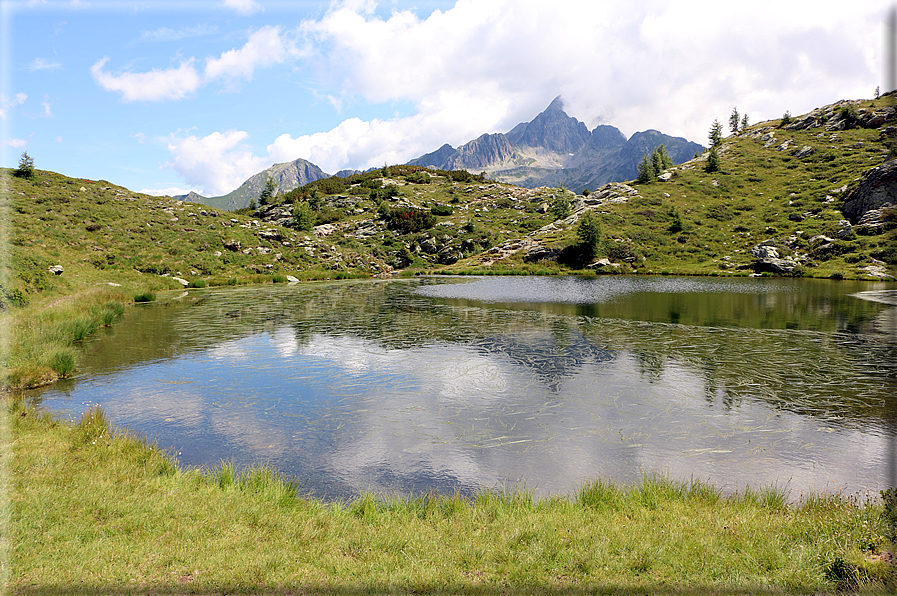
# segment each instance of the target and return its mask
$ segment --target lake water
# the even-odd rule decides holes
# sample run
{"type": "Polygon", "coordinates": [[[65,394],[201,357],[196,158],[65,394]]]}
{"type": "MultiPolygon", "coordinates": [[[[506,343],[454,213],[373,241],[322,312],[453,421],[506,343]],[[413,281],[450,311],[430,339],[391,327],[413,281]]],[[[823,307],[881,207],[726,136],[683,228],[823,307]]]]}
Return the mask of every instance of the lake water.
{"type": "Polygon", "coordinates": [[[876,491],[893,484],[897,411],[897,307],[852,295],[894,285],[793,279],[747,279],[607,276],[595,278],[531,277],[440,278],[266,286],[189,291],[173,302],[129,309],[122,321],[89,342],[77,377],[33,394],[48,409],[74,419],[92,404],[100,404],[115,425],[135,430],[175,454],[183,466],[214,466],[227,459],[241,466],[263,463],[301,481],[304,493],[325,500],[350,498],[364,491],[408,494],[429,491],[470,493],[491,488],[525,488],[539,495],[571,494],[585,481],[599,477],[636,483],[642,473],[660,472],[678,479],[707,479],[725,491],[776,484],[796,499],[810,491],[876,491]]]}

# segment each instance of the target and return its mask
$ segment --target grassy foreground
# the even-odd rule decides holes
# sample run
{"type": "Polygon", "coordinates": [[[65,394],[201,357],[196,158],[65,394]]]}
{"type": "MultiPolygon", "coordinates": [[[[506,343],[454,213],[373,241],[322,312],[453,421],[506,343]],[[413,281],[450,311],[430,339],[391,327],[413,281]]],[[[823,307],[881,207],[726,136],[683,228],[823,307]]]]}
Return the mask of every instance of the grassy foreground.
{"type": "Polygon", "coordinates": [[[7,587],[12,594],[304,594],[411,593],[697,593],[701,594],[780,593],[830,593],[844,588],[885,594],[896,588],[892,566],[876,554],[886,547],[882,506],[839,496],[812,497],[794,506],[776,491],[751,491],[729,497],[702,483],[679,484],[659,477],[645,477],[640,487],[625,488],[600,480],[585,486],[571,498],[536,500],[524,492],[505,494],[485,492],[472,498],[429,495],[407,499],[364,497],[348,503],[326,504],[297,498],[292,485],[267,469],[254,469],[237,476],[227,464],[213,470],[180,470],[164,453],[133,436],[112,430],[100,410],[92,410],[70,425],[14,400],[7,407],[12,454],[3,453],[11,480],[7,587]]]}

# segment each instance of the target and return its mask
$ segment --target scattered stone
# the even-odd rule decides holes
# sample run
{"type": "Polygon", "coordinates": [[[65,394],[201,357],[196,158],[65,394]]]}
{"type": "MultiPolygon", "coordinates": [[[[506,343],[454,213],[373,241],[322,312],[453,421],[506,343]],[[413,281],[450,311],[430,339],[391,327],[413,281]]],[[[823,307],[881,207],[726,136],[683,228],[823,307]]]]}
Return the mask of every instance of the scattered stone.
{"type": "Polygon", "coordinates": [[[836,234],[839,239],[843,239],[853,233],[853,227],[848,220],[840,220],[839,223],[840,228],[836,234]]]}
{"type": "Polygon", "coordinates": [[[287,282],[292,283],[298,283],[300,280],[297,278],[291,275],[287,275],[286,278],[287,282]]]}
{"type": "Polygon", "coordinates": [[[668,181],[673,177],[673,173],[671,172],[665,172],[657,176],[658,181],[664,182],[668,181]]]}
{"type": "Polygon", "coordinates": [[[224,248],[233,252],[240,252],[242,249],[240,241],[237,241],[232,239],[223,243],[224,248]]]}
{"type": "Polygon", "coordinates": [[[48,268],[48,271],[53,274],[58,276],[63,274],[64,270],[63,266],[59,265],[53,265],[48,268]]]}
{"type": "Polygon", "coordinates": [[[816,150],[810,146],[803,146],[803,147],[791,154],[795,157],[799,159],[803,159],[810,156],[814,154],[816,150]]]}
{"type": "Polygon", "coordinates": [[[284,236],[281,232],[275,229],[267,229],[269,230],[259,231],[257,234],[260,239],[271,241],[278,241],[283,240],[284,236]]]}
{"type": "Polygon", "coordinates": [[[179,283],[183,286],[185,287],[189,285],[188,281],[182,278],[178,277],[172,277],[171,279],[179,283]]]}

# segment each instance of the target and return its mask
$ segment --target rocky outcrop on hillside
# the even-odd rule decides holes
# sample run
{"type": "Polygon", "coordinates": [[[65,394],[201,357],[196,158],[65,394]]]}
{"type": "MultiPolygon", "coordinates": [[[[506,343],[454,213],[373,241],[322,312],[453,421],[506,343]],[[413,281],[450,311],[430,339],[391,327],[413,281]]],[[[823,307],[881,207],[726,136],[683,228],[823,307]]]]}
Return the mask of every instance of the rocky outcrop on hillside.
{"type": "Polygon", "coordinates": [[[516,157],[514,149],[504,134],[483,134],[478,138],[458,148],[447,160],[444,169],[453,170],[463,169],[474,170],[481,170],[495,163],[500,163],[516,157]]]}
{"type": "MultiPolygon", "coordinates": [[[[892,207],[897,205],[897,159],[886,162],[865,172],[858,186],[847,196],[842,210],[845,216],[853,222],[858,223],[869,211],[877,211],[880,220],[882,207],[892,207]]],[[[872,221],[865,221],[868,226],[872,221]]]]}

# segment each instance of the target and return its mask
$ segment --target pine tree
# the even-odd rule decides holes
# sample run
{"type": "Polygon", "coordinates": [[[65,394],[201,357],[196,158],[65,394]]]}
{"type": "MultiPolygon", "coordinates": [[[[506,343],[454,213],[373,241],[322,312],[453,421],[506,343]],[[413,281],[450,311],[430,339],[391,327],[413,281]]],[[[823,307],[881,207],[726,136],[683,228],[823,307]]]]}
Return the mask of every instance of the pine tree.
{"type": "Polygon", "coordinates": [[[268,204],[274,196],[274,192],[276,188],[276,184],[272,178],[268,178],[266,182],[265,188],[261,192],[259,198],[259,204],[263,206],[268,204]]]}
{"type": "Polygon", "coordinates": [[[737,107],[734,107],[729,119],[729,129],[733,134],[737,134],[739,131],[739,126],[741,121],[740,116],[737,110],[737,107]]]}
{"type": "Polygon", "coordinates": [[[743,132],[748,128],[749,124],[748,114],[747,116],[746,112],[743,116],[741,123],[741,132],[743,132]]]}
{"type": "Polygon", "coordinates": [[[34,160],[28,155],[27,151],[21,155],[18,168],[13,172],[14,176],[30,180],[34,180],[34,160]]]}
{"type": "Polygon", "coordinates": [[[722,124],[716,118],[711,126],[708,137],[712,148],[716,146],[722,141],[722,124]]]}
{"type": "Polygon", "coordinates": [[[653,182],[657,175],[653,160],[646,152],[638,166],[638,176],[637,181],[641,183],[649,183],[653,182]]]}
{"type": "Polygon", "coordinates": [[[715,145],[710,148],[705,167],[705,171],[709,173],[715,172],[719,171],[720,167],[720,162],[718,153],[715,145]]]}
{"type": "Polygon", "coordinates": [[[577,221],[576,232],[577,236],[580,242],[580,246],[587,252],[590,258],[595,255],[599,246],[601,240],[602,232],[600,219],[593,211],[589,210],[577,221]]]}

